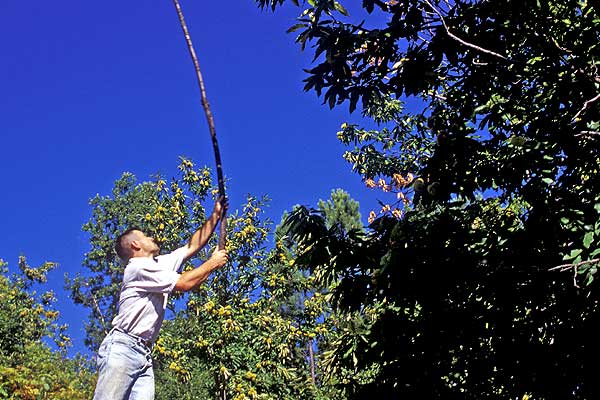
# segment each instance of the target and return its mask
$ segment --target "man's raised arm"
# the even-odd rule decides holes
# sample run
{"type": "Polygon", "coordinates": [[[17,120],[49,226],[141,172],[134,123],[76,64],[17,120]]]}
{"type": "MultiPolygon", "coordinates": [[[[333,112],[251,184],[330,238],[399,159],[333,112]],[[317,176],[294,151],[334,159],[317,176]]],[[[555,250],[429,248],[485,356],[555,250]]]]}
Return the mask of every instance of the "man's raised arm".
{"type": "Polygon", "coordinates": [[[198,251],[206,245],[210,237],[216,228],[218,222],[224,210],[228,208],[227,198],[219,197],[216,202],[209,218],[205,222],[192,236],[187,244],[181,247],[186,249],[186,255],[184,259],[184,262],[198,253],[198,251]]]}
{"type": "Polygon", "coordinates": [[[175,291],[186,292],[196,288],[208,278],[213,271],[223,266],[227,262],[228,256],[226,251],[217,249],[213,253],[211,257],[200,266],[192,270],[186,271],[182,273],[174,288],[175,291]]]}

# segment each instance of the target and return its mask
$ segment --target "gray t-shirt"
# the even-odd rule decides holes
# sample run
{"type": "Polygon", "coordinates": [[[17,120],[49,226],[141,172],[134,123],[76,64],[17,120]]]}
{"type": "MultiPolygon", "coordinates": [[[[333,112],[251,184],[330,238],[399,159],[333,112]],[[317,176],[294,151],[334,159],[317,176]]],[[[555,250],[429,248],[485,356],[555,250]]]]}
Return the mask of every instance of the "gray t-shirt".
{"type": "Polygon", "coordinates": [[[151,343],[157,338],[163,320],[168,299],[168,294],[172,291],[180,276],[177,272],[183,261],[187,252],[186,248],[180,248],[174,252],[154,258],[146,257],[136,257],[130,259],[124,271],[123,282],[121,290],[117,315],[112,322],[113,327],[137,336],[151,343]]]}

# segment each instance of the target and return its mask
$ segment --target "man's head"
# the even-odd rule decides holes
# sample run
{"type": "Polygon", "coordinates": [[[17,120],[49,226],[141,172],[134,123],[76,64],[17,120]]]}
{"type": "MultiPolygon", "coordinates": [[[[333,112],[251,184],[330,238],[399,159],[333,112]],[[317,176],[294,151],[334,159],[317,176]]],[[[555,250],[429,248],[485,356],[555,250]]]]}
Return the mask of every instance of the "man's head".
{"type": "Polygon", "coordinates": [[[160,250],[154,239],[146,235],[138,228],[130,228],[117,237],[115,241],[115,249],[119,257],[123,262],[127,262],[130,258],[137,257],[157,256],[160,250]]]}

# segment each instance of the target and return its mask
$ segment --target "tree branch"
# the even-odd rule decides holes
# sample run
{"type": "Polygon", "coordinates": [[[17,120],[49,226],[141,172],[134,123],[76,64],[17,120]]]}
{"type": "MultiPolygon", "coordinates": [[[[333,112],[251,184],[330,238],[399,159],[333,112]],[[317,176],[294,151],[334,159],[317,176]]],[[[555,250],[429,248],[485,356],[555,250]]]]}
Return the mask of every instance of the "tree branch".
{"type": "MultiPolygon", "coordinates": [[[[560,50],[567,53],[571,54],[574,53],[570,50],[566,48],[559,45],[559,44],[554,37],[548,36],[556,47],[560,50]]],[[[563,61],[565,61],[564,59],[563,61]]]]}
{"type": "MultiPolygon", "coordinates": [[[[207,99],[205,87],[199,64],[185,20],[183,13],[178,0],[173,0],[185,38],[189,52],[193,62],[200,91],[201,97],[201,101],[208,123],[215,157],[218,181],[219,192],[220,196],[225,197],[225,191],[221,159],[213,116],[207,99]]],[[[226,222],[226,210],[222,212],[220,223],[219,248],[221,250],[225,248],[226,222]]]]}
{"type": "Polygon", "coordinates": [[[428,0],[423,0],[439,17],[444,27],[447,34],[452,38],[462,44],[466,46],[487,54],[497,57],[504,60],[508,60],[506,57],[494,52],[468,42],[460,38],[452,33],[449,29],[443,16],[428,0]]]}
{"type": "Polygon", "coordinates": [[[596,263],[600,262],[600,258],[597,258],[589,260],[583,261],[576,263],[564,264],[550,268],[548,271],[554,271],[558,270],[559,272],[563,272],[568,270],[573,269],[573,283],[576,288],[580,288],[577,282],[577,278],[578,268],[583,265],[596,263]]]}
{"type": "Polygon", "coordinates": [[[579,131],[581,132],[575,135],[576,137],[595,136],[600,136],[600,131],[579,131]]]}
{"type": "Polygon", "coordinates": [[[99,317],[102,324],[102,328],[105,335],[109,334],[108,333],[106,329],[106,322],[95,296],[92,291],[89,287],[88,285],[85,286],[88,286],[90,296],[91,296],[93,303],[94,308],[99,317]]]}
{"type": "Polygon", "coordinates": [[[583,261],[576,263],[565,264],[556,266],[549,269],[548,271],[550,271],[561,270],[558,272],[562,272],[572,268],[576,268],[582,265],[600,262],[600,258],[597,258],[589,260],[583,261]]]}
{"type": "Polygon", "coordinates": [[[307,346],[309,354],[310,374],[311,378],[311,382],[313,386],[316,386],[315,362],[314,352],[312,347],[313,343],[312,339],[308,342],[307,346]]]}
{"type": "Polygon", "coordinates": [[[600,93],[593,98],[592,98],[586,101],[583,106],[573,118],[572,120],[573,122],[577,120],[584,111],[588,109],[591,104],[599,100],[600,100],[600,93]]]}

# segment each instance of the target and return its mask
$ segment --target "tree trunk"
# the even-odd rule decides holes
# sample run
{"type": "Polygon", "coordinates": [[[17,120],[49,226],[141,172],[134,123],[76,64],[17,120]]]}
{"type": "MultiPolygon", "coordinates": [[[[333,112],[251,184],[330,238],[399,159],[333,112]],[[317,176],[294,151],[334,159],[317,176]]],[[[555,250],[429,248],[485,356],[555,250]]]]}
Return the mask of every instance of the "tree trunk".
{"type": "Polygon", "coordinates": [[[311,339],[307,344],[309,356],[310,369],[311,377],[311,381],[314,387],[316,385],[315,366],[315,361],[313,347],[313,340],[311,339]]]}

